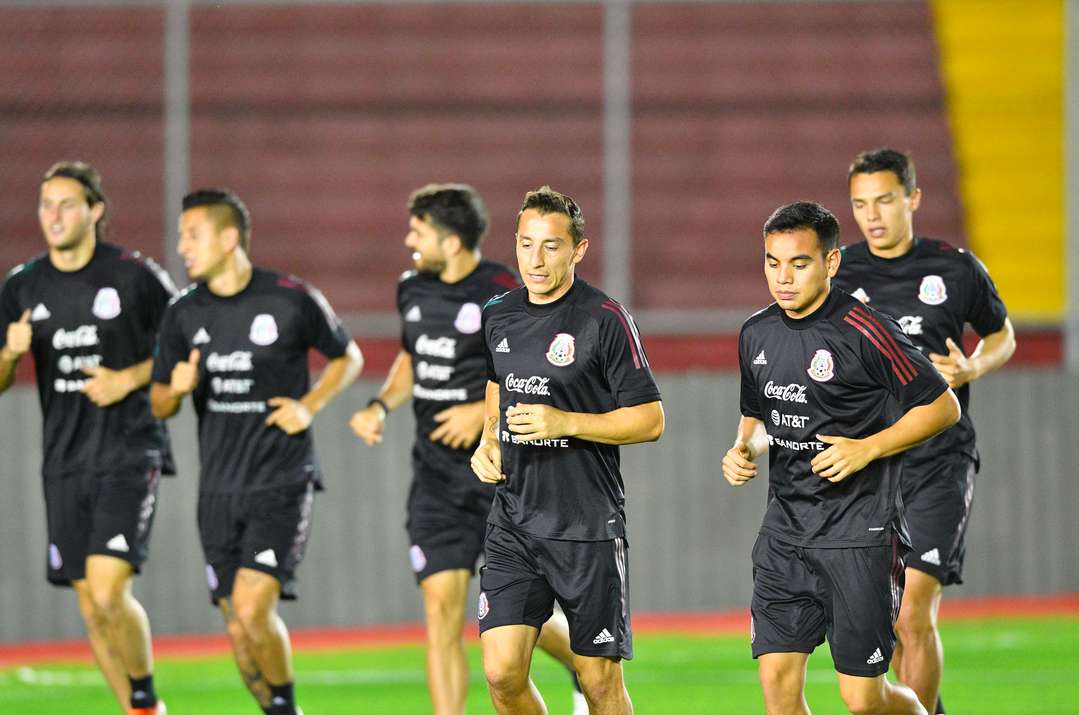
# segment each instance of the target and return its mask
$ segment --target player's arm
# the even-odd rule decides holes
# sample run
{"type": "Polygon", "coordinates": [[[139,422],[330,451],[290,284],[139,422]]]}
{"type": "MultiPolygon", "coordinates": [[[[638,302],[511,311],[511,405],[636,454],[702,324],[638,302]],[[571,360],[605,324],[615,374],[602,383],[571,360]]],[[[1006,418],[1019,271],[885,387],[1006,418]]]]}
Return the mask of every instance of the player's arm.
{"type": "Polygon", "coordinates": [[[83,385],[82,392],[100,408],[122,401],[132,392],[149,384],[151,376],[153,360],[149,359],[120,370],[112,370],[103,366],[83,368],[83,372],[91,378],[83,385]]]}
{"type": "Polygon", "coordinates": [[[183,398],[197,387],[199,376],[198,370],[200,357],[200,352],[197,348],[190,351],[187,361],[179,361],[171,371],[169,383],[153,382],[150,389],[151,411],[155,418],[162,420],[172,417],[179,411],[183,398]]]}
{"type": "Polygon", "coordinates": [[[943,391],[932,403],[911,408],[894,424],[872,435],[859,439],[821,435],[817,435],[818,439],[830,446],[814,458],[811,463],[812,471],[835,484],[859,471],[872,461],[900,453],[930,438],[958,422],[961,412],[959,403],[952,389],[943,391]]]}
{"type": "Polygon", "coordinates": [[[935,367],[951,388],[955,389],[980,378],[1004,365],[1014,353],[1016,346],[1014,329],[1009,319],[1005,318],[1004,323],[1000,330],[989,334],[982,338],[971,355],[967,357],[958,345],[949,337],[946,341],[948,355],[930,353],[929,357],[935,367]]]}
{"type": "Polygon", "coordinates": [[[740,486],[757,476],[758,471],[754,461],[768,450],[767,434],[763,422],[756,418],[743,415],[740,420],[734,444],[724,457],[722,461],[722,469],[724,477],[733,486],[740,486]]]}
{"type": "Polygon", "coordinates": [[[504,481],[505,477],[501,471],[501,453],[499,439],[500,392],[498,384],[492,381],[488,381],[485,394],[484,407],[484,421],[479,444],[472,457],[470,463],[474,472],[480,480],[486,483],[498,483],[504,481]]]}
{"type": "Polygon", "coordinates": [[[658,440],[664,431],[665,422],[662,404],[659,400],[598,414],[571,412],[566,412],[545,404],[526,404],[520,403],[510,406],[507,411],[507,424],[510,431],[529,441],[570,437],[611,445],[625,445],[658,440]]]}
{"type": "Polygon", "coordinates": [[[413,386],[411,356],[406,350],[401,350],[396,357],[384,383],[376,396],[367,407],[354,413],[349,424],[354,433],[368,445],[381,443],[385,420],[389,413],[405,403],[411,395],[413,386]]]}
{"type": "Polygon", "coordinates": [[[14,381],[15,369],[22,356],[30,349],[32,337],[31,316],[31,310],[25,309],[19,320],[9,324],[6,333],[4,346],[0,349],[0,393],[6,391],[14,381]]]}
{"type": "Polygon", "coordinates": [[[299,400],[287,397],[275,397],[268,400],[267,405],[276,409],[266,418],[266,426],[275,426],[290,435],[300,433],[309,427],[315,415],[325,407],[330,401],[351,384],[362,370],[364,358],[356,342],[349,340],[345,354],[329,361],[316,384],[299,400]]]}

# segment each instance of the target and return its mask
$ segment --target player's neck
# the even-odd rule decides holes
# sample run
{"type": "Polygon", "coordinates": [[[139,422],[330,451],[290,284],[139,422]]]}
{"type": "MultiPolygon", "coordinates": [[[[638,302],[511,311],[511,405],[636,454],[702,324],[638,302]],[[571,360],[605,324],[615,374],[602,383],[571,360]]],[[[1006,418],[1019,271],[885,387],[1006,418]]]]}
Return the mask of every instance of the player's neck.
{"type": "Polygon", "coordinates": [[[242,251],[237,250],[230,255],[224,268],[217,274],[207,281],[207,286],[214,295],[221,297],[229,297],[240,293],[250,283],[253,273],[253,267],[250,261],[242,251]]]}
{"type": "Polygon", "coordinates": [[[914,241],[913,230],[911,229],[906,236],[893,246],[886,248],[881,248],[875,247],[867,241],[870,253],[876,257],[886,259],[894,259],[899,258],[909,253],[914,248],[914,241]]]}
{"type": "Polygon", "coordinates": [[[831,293],[830,284],[812,304],[797,311],[783,310],[787,317],[793,320],[799,320],[807,318],[814,314],[823,307],[831,293]]]}
{"type": "Polygon", "coordinates": [[[61,272],[73,272],[81,270],[92,260],[96,246],[96,238],[92,232],[90,235],[71,247],[59,249],[49,247],[49,258],[52,265],[61,272]]]}
{"type": "Polygon", "coordinates": [[[459,282],[470,275],[474,271],[481,259],[480,251],[461,251],[456,255],[447,260],[446,266],[439,274],[439,278],[443,283],[452,284],[459,282]]]}

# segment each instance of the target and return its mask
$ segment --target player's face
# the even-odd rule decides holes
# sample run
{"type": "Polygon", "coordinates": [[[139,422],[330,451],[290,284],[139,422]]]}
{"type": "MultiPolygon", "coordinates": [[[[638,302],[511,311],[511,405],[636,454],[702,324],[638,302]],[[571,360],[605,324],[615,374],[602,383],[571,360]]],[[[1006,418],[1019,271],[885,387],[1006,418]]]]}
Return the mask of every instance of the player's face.
{"type": "Polygon", "coordinates": [[[834,277],[840,262],[840,252],[835,248],[826,256],[822,256],[819,240],[813,229],[800,229],[795,231],[769,234],[765,240],[765,272],[771,294],[778,304],[790,317],[799,318],[808,315],[817,309],[827,297],[830,278],[834,277]]]}
{"type": "Polygon", "coordinates": [[[235,233],[236,229],[230,227],[223,230],[219,230],[209,213],[207,207],[195,207],[182,213],[179,225],[179,240],[177,252],[183,259],[190,281],[210,280],[221,271],[230,252],[235,246],[235,242],[227,232],[235,233]]]}
{"type": "Polygon", "coordinates": [[[575,265],[582,260],[587,249],[587,238],[575,246],[569,232],[570,220],[568,216],[559,213],[543,214],[530,208],[520,215],[516,240],[516,253],[519,271],[533,303],[544,303],[556,300],[566,293],[572,285],[575,265]]]}
{"type": "Polygon", "coordinates": [[[93,238],[95,222],[101,218],[104,206],[100,204],[90,207],[83,187],[77,180],[65,177],[55,177],[41,184],[38,210],[39,222],[49,248],[55,250],[69,250],[93,238]]]}
{"type": "Polygon", "coordinates": [[[863,235],[875,254],[888,256],[902,255],[913,236],[912,215],[920,203],[921,193],[919,188],[909,195],[893,171],[880,172],[855,174],[850,180],[850,192],[853,214],[863,235]]]}
{"type": "Polygon", "coordinates": [[[428,222],[412,215],[409,222],[409,231],[405,239],[405,245],[412,250],[412,259],[417,270],[421,272],[438,274],[444,270],[447,262],[442,246],[442,238],[440,232],[428,222]]]}

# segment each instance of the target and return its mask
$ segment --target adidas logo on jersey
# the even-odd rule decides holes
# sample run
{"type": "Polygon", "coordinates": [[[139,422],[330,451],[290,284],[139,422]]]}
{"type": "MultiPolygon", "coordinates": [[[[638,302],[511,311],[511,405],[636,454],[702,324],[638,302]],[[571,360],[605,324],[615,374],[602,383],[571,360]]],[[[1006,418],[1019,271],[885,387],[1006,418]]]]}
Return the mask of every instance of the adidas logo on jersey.
{"type": "Polygon", "coordinates": [[[272,549],[267,549],[257,554],[254,558],[255,562],[275,569],[278,565],[275,553],[272,549]]]}
{"type": "Polygon", "coordinates": [[[408,322],[416,322],[420,321],[422,317],[420,308],[418,305],[414,305],[405,315],[405,320],[408,322]]]}
{"type": "Polygon", "coordinates": [[[858,300],[864,304],[870,302],[870,298],[863,288],[859,288],[852,292],[851,295],[858,300]]]}
{"type": "Polygon", "coordinates": [[[938,548],[934,548],[922,554],[920,558],[924,562],[939,566],[941,562],[938,548]]]}
{"type": "Polygon", "coordinates": [[[495,349],[495,352],[502,353],[510,353],[510,348],[508,344],[508,338],[503,338],[498,344],[495,349]]]}
{"type": "Polygon", "coordinates": [[[199,345],[209,343],[212,339],[204,327],[200,327],[192,339],[192,345],[199,345]]]}
{"type": "Polygon", "coordinates": [[[32,322],[49,319],[51,317],[51,313],[43,303],[39,303],[33,310],[30,317],[32,322]]]}
{"type": "Polygon", "coordinates": [[[593,644],[601,644],[613,642],[614,638],[605,627],[593,640],[593,644]]]}
{"type": "Polygon", "coordinates": [[[883,662],[884,659],[882,655],[881,651],[878,647],[872,655],[868,658],[866,662],[871,665],[883,662]]]}
{"type": "Polygon", "coordinates": [[[753,363],[755,365],[768,365],[764,350],[763,350],[754,358],[753,363]]]}
{"type": "Polygon", "coordinates": [[[112,551],[129,552],[130,550],[128,542],[123,534],[117,534],[106,543],[106,548],[112,551]]]}

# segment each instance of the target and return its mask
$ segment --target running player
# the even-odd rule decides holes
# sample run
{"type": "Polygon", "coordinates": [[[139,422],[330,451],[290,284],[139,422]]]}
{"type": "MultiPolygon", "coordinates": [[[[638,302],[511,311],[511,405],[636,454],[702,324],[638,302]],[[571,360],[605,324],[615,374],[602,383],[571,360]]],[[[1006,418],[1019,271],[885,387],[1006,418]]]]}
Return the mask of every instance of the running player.
{"type": "Polygon", "coordinates": [[[48,250],[11,271],[0,295],[0,332],[6,339],[0,354],[0,393],[12,384],[16,364],[25,353],[33,354],[39,397],[44,417],[43,473],[48,536],[47,577],[53,585],[74,587],[96,662],[123,709],[139,714],[165,713],[165,704],[155,696],[149,622],[143,608],[132,594],[132,579],[146,559],[161,473],[173,474],[167,436],[162,425],[152,417],[148,392],[152,349],[163,312],[175,289],[170,279],[152,260],[103,241],[109,203],[96,170],[83,162],[61,162],[48,169],[40,188],[38,215],[48,250]]]}
{"type": "Polygon", "coordinates": [[[362,355],[320,292],[299,279],[251,266],[250,259],[250,218],[244,202],[227,190],[206,189],[184,196],[178,250],[193,281],[170,305],[164,316],[154,365],[151,397],[155,414],[164,419],[177,413],[185,395],[191,394],[198,419],[200,466],[198,521],[211,599],[222,611],[243,682],[268,715],[296,714],[291,652],[287,629],[276,610],[279,599],[295,599],[295,578],[310,532],[314,491],[321,489],[321,476],[309,428],[315,415],[354,380],[362,366],[362,355]],[[308,349],[315,348],[330,360],[315,387],[309,386],[308,349]]]}
{"type": "MultiPolygon", "coordinates": [[[[354,432],[370,446],[381,442],[386,416],[412,398],[417,432],[412,453],[413,478],[407,507],[411,565],[423,593],[428,640],[427,657],[428,686],[435,715],[463,714],[468,685],[468,667],[462,640],[468,585],[480,555],[494,487],[477,481],[468,464],[482,427],[486,376],[480,308],[494,295],[520,285],[507,267],[481,258],[480,247],[489,221],[481,198],[473,188],[462,184],[432,184],[415,191],[409,201],[409,229],[404,244],[413,251],[415,270],[404,273],[398,286],[397,303],[402,322],[402,347],[379,394],[350,420],[354,432]]],[[[542,628],[538,645],[573,670],[565,617],[557,614],[542,628]]],[[[574,690],[575,714],[588,715],[583,693],[574,690]]]]}
{"type": "Polygon", "coordinates": [[[488,522],[479,609],[484,665],[493,703],[499,713],[545,713],[545,706],[529,677],[531,656],[541,629],[557,600],[567,616],[576,672],[592,713],[621,714],[633,712],[624,683],[621,660],[632,658],[623,483],[619,468],[619,445],[659,440],[664,428],[663,407],[633,320],[621,305],[574,275],[587,250],[583,214],[571,198],[545,187],[527,194],[518,217],[515,253],[525,286],[491,299],[482,313],[488,368],[484,431],[471,463],[481,481],[498,485],[488,522]]]}
{"type": "Polygon", "coordinates": [[[896,629],[899,640],[893,662],[898,679],[912,688],[930,712],[945,713],[939,694],[943,668],[943,650],[936,622],[944,586],[961,583],[966,533],[979,461],[973,424],[968,412],[971,382],[1004,365],[1015,350],[1015,335],[1005,307],[983,264],[972,254],[941,241],[914,236],[912,218],[922,199],[911,157],[889,148],[860,153],[849,168],[848,179],[853,213],[866,241],[844,248],[840,268],[834,283],[870,306],[897,319],[912,343],[926,354],[960,400],[963,414],[957,425],[904,454],[902,493],[913,550],[906,567],[906,585],[896,629]],[[972,354],[966,356],[961,348],[964,325],[968,323],[982,339],[972,354]]]}
{"type": "Polygon", "coordinates": [[[768,713],[809,713],[804,694],[807,656],[827,637],[844,702],[853,713],[926,713],[912,690],[885,679],[895,642],[894,629],[902,588],[902,559],[908,544],[898,492],[902,462],[898,454],[957,422],[960,412],[957,399],[926,358],[913,347],[894,322],[829,285],[840,264],[838,221],[828,210],[816,203],[800,202],[778,208],[765,224],[765,274],[775,303],[746,320],[739,339],[742,416],[734,445],[723,458],[723,474],[736,487],[757,475],[753,459],[769,451],[769,502],[753,552],[752,643],[768,713]]]}

